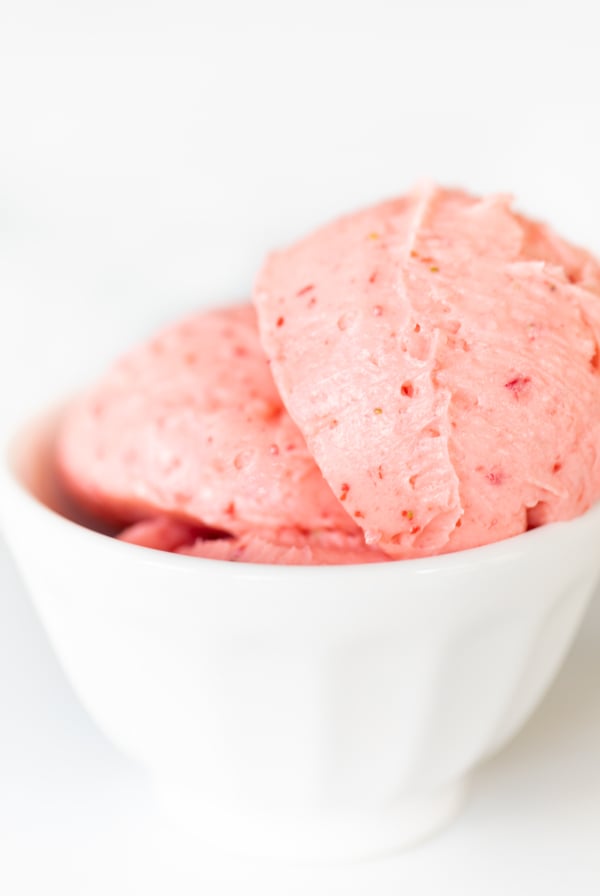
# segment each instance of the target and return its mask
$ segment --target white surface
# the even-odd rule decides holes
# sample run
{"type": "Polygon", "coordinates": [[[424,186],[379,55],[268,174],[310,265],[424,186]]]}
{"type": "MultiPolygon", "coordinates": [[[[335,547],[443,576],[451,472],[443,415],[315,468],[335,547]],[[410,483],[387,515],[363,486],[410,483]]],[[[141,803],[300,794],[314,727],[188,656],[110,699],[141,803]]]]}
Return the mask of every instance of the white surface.
{"type": "MultiPolygon", "coordinates": [[[[551,220],[566,234],[599,251],[600,159],[598,8],[591,0],[497,2],[423,0],[419,3],[306,1],[300,5],[269,2],[162,3],[7,0],[0,7],[0,429],[14,413],[74,386],[73,371],[97,372],[115,352],[187,307],[246,293],[263,252],[333,213],[403,188],[425,174],[480,190],[511,190],[527,210],[551,220]]],[[[469,807],[456,826],[427,847],[389,862],[342,871],[277,870],[196,856],[195,873],[153,818],[146,780],[102,741],[78,707],[57,668],[9,562],[2,558],[0,589],[0,891],[12,895],[228,892],[410,894],[596,894],[600,887],[600,608],[589,617],[571,660],[541,711],[513,745],[478,775],[469,807]]]]}
{"type": "Polygon", "coordinates": [[[600,577],[600,505],[573,521],[551,525],[475,550],[405,562],[303,569],[221,562],[146,550],[95,534],[49,511],[37,498],[54,503],[50,462],[57,415],[51,414],[26,429],[0,459],[0,519],[51,642],[81,702],[114,744],[147,767],[174,822],[218,847],[253,856],[327,860],[371,857],[413,844],[445,825],[460,808],[465,779],[478,761],[498,751],[531,714],[557,672],[600,577]]]}

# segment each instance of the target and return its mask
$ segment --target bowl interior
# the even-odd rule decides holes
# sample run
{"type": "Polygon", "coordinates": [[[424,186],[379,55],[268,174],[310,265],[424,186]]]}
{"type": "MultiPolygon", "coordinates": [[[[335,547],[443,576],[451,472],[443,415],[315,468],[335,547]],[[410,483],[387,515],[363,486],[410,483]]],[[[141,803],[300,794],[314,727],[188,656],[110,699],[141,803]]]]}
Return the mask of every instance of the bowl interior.
{"type": "Polygon", "coordinates": [[[35,418],[20,429],[8,445],[7,460],[9,472],[25,490],[47,508],[72,522],[106,535],[116,535],[119,530],[81,509],[70,497],[61,485],[56,462],[56,442],[59,429],[68,406],[63,405],[35,418]]]}

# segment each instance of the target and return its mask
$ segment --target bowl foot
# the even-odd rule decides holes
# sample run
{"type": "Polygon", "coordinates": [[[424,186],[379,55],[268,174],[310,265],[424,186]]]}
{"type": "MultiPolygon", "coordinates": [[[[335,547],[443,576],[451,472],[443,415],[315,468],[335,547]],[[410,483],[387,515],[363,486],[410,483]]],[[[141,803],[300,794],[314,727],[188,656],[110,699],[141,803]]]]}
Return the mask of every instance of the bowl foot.
{"type": "Polygon", "coordinates": [[[406,797],[388,809],[369,813],[344,812],[340,810],[333,812],[318,808],[310,812],[293,813],[286,811],[268,813],[258,810],[250,812],[208,803],[188,787],[159,780],[155,781],[158,798],[171,824],[181,831],[221,851],[240,855],[289,861],[332,862],[362,860],[411,848],[439,831],[453,820],[463,805],[466,789],[466,779],[461,779],[431,793],[406,797]]]}

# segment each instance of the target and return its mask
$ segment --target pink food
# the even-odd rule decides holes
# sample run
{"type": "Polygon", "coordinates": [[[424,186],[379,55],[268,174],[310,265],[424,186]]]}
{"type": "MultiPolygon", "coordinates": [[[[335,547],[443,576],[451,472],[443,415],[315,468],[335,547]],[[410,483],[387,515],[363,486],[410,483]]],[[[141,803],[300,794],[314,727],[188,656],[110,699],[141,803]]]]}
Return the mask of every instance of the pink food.
{"type": "Polygon", "coordinates": [[[360,531],[353,534],[329,530],[316,530],[305,532],[295,529],[257,529],[236,537],[209,537],[205,534],[194,535],[194,530],[190,527],[164,517],[160,517],[135,524],[127,529],[119,536],[121,540],[134,544],[203,558],[241,562],[272,563],[287,565],[325,565],[379,562],[389,559],[384,553],[375,548],[367,546],[360,531]]]}
{"type": "Polygon", "coordinates": [[[334,222],[268,259],[258,279],[255,295],[262,341],[284,403],[341,505],[365,532],[366,540],[395,558],[417,557],[476,546],[520,533],[530,527],[579,515],[600,497],[600,265],[589,254],[566,243],[546,227],[514,213],[504,195],[479,200],[457,191],[425,188],[334,222]]]}
{"type": "Polygon", "coordinates": [[[166,516],[160,516],[137,522],[128,527],[119,534],[119,540],[136,545],[164,551],[173,551],[186,545],[193,545],[202,533],[194,526],[166,516]]]}
{"type": "Polygon", "coordinates": [[[169,329],[116,364],[103,381],[75,403],[67,415],[57,444],[57,462],[63,483],[81,505],[104,519],[126,524],[162,515],[186,524],[212,527],[239,534],[254,528],[335,529],[350,533],[360,531],[330,490],[309,452],[301,435],[282,405],[258,338],[255,311],[248,305],[198,314],[169,329]]]}

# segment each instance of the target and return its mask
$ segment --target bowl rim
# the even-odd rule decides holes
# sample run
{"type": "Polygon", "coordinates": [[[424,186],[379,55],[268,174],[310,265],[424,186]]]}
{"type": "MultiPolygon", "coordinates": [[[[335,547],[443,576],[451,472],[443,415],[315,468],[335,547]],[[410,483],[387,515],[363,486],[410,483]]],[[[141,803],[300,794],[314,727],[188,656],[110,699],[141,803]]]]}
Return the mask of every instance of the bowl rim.
{"type": "Polygon", "coordinates": [[[352,575],[373,576],[376,570],[401,575],[424,575],[478,565],[484,562],[503,562],[544,541],[551,542],[551,537],[568,527],[572,534],[575,527],[582,528],[596,519],[600,527],[600,499],[583,513],[570,519],[551,523],[488,544],[447,553],[417,558],[393,559],[364,563],[308,565],[304,564],[275,564],[222,560],[175,553],[125,542],[69,519],[40,500],[22,481],[16,470],[13,457],[18,444],[32,428],[46,425],[68,404],[68,399],[48,404],[18,421],[4,433],[0,445],[0,530],[9,531],[10,521],[3,518],[2,509],[6,502],[3,494],[11,496],[67,533],[121,554],[139,562],[143,558],[157,565],[200,570],[208,566],[213,570],[245,577],[251,576],[255,578],[289,577],[289,570],[308,578],[320,575],[339,577],[348,569],[352,569],[352,575]]]}

